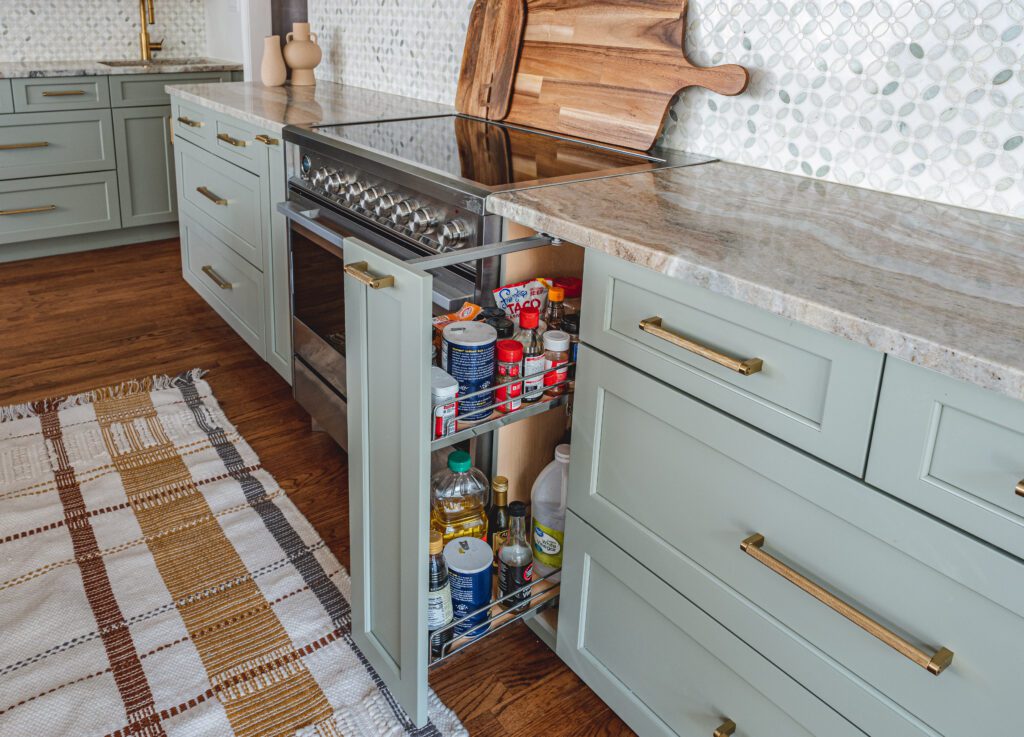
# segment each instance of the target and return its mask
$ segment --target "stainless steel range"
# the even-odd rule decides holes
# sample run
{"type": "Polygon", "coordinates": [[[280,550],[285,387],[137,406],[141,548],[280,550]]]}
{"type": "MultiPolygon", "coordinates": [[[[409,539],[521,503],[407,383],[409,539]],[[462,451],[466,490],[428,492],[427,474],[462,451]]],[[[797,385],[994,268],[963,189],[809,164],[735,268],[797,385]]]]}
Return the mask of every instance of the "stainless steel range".
{"type": "MultiPolygon", "coordinates": [[[[502,238],[502,218],[486,212],[486,198],[494,193],[707,162],[712,159],[683,153],[654,151],[639,153],[458,115],[434,117],[285,129],[289,200],[279,208],[288,217],[292,291],[294,391],[297,400],[343,447],[347,447],[343,267],[341,245],[344,238],[355,237],[404,261],[496,243],[502,238]]],[[[450,312],[468,300],[490,305],[491,290],[498,286],[500,258],[498,254],[432,269],[436,311],[450,312]]]]}

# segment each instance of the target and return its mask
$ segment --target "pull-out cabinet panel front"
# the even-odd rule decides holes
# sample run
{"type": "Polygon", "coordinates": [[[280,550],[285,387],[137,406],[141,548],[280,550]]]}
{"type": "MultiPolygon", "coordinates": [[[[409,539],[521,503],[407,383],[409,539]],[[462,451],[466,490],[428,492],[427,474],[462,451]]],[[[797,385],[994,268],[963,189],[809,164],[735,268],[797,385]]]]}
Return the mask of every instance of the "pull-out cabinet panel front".
{"type": "Polygon", "coordinates": [[[557,652],[639,735],[708,736],[730,721],[735,724],[734,737],[865,737],[863,733],[688,600],[570,512],[567,519],[566,540],[557,652]]]}
{"type": "Polygon", "coordinates": [[[887,362],[866,480],[875,485],[1019,557],[1024,559],[1024,403],[892,358],[887,362]]]}
{"type": "Polygon", "coordinates": [[[87,110],[56,113],[35,113],[0,116],[0,180],[107,170],[115,168],[114,140],[112,132],[111,112],[107,110],[87,110]]]}
{"type": "Polygon", "coordinates": [[[881,353],[677,279],[645,269],[609,255],[587,249],[584,303],[581,321],[581,340],[731,414],[860,477],[863,473],[883,360],[881,353]]]}
{"type": "Polygon", "coordinates": [[[735,593],[730,606],[707,610],[758,650],[871,734],[893,734],[890,700],[944,737],[964,737],[985,733],[1024,733],[1024,717],[1016,706],[1020,664],[1024,658],[1024,567],[1009,557],[584,345],[580,352],[574,415],[574,438],[569,507],[678,590],[689,593],[694,565],[735,593]],[[786,570],[844,601],[854,613],[841,614],[782,574],[786,570]],[[925,667],[933,654],[941,667],[943,647],[955,653],[951,665],[936,676],[925,667]],[[844,702],[863,698],[865,693],[876,694],[874,710],[865,705],[847,712],[844,702]],[[763,633],[775,627],[789,635],[785,647],[763,633]],[[764,542],[741,551],[741,542],[760,532],[764,542]]]}
{"type": "Polygon", "coordinates": [[[352,631],[354,640],[417,726],[426,722],[427,664],[426,612],[429,490],[429,399],[431,276],[354,238],[344,240],[346,357],[347,369],[349,489],[352,583],[352,631]],[[374,282],[370,276],[394,279],[374,282]]]}

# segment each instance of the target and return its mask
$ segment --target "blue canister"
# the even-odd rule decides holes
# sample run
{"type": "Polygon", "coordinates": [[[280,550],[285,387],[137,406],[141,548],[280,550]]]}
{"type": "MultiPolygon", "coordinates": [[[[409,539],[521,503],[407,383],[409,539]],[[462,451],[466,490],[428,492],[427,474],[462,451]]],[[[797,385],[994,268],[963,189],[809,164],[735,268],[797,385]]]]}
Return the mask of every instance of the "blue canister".
{"type": "MultiPolygon", "coordinates": [[[[454,619],[459,620],[474,611],[488,605],[491,601],[493,552],[490,546],[481,539],[472,537],[459,537],[448,542],[444,548],[444,559],[448,568],[454,619]]],[[[465,622],[456,625],[454,629],[454,637],[466,635],[477,637],[485,633],[490,626],[485,622],[489,611],[485,609],[465,622]]]]}
{"type": "MultiPolygon", "coordinates": [[[[459,383],[459,397],[493,386],[495,370],[495,347],[497,339],[497,330],[487,323],[472,321],[456,321],[445,326],[442,335],[441,367],[459,383]]],[[[477,421],[486,419],[492,414],[492,410],[477,411],[494,403],[493,392],[485,392],[475,397],[458,401],[459,420],[477,421]]]]}

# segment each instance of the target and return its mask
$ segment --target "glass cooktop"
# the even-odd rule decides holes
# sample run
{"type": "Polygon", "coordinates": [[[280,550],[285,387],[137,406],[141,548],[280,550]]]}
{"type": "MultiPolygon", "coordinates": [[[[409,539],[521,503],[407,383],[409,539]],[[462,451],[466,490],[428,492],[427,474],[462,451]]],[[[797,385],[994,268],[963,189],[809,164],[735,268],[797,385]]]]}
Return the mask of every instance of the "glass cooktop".
{"type": "Polygon", "coordinates": [[[316,132],[447,175],[495,188],[555,179],[583,177],[632,168],[660,168],[668,163],[662,157],[624,151],[564,138],[540,132],[457,115],[355,124],[316,126],[316,132]]]}

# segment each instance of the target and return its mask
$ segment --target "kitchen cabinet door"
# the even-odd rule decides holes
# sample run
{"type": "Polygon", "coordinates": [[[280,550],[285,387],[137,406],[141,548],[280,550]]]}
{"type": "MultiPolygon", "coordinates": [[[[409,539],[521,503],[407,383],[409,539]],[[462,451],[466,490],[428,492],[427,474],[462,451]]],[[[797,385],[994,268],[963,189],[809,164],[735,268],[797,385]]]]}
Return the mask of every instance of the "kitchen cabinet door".
{"type": "Polygon", "coordinates": [[[113,110],[115,152],[117,163],[120,206],[123,228],[175,221],[178,215],[173,152],[170,123],[171,110],[169,106],[152,106],[148,107],[121,108],[113,110]]]}
{"type": "Polygon", "coordinates": [[[344,240],[348,409],[349,494],[352,596],[352,633],[355,641],[400,704],[419,727],[426,723],[428,654],[426,624],[428,521],[431,276],[354,238],[344,240]]]}
{"type": "Polygon", "coordinates": [[[267,159],[266,175],[261,177],[261,186],[268,203],[264,239],[266,246],[263,263],[266,282],[267,334],[267,350],[266,359],[288,382],[292,382],[291,302],[290,293],[287,219],[277,209],[277,204],[286,201],[286,179],[283,143],[277,136],[265,135],[256,145],[265,147],[267,159]]]}

